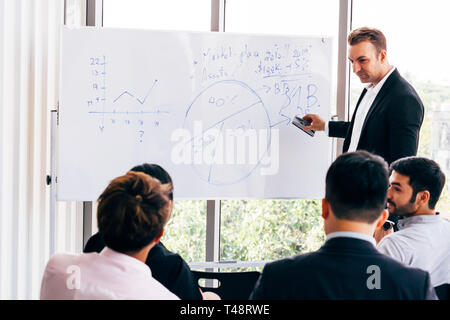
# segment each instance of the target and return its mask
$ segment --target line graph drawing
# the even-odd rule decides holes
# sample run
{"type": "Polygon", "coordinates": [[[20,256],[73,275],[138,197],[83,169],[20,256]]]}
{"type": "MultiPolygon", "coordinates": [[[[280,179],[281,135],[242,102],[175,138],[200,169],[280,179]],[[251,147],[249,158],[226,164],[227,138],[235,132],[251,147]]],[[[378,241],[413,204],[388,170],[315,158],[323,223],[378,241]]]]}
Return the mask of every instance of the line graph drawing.
{"type": "Polygon", "coordinates": [[[119,95],[118,97],[113,100],[113,103],[115,103],[124,95],[128,95],[131,97],[136,99],[136,101],[142,105],[144,104],[147,99],[158,81],[159,80],[155,79],[151,87],[144,98],[145,99],[140,99],[130,92],[126,90],[119,95]]]}
{"type": "Polygon", "coordinates": [[[108,96],[112,96],[108,91],[107,84],[106,55],[96,57],[91,57],[89,61],[92,77],[91,91],[94,97],[88,100],[88,114],[94,116],[100,116],[100,123],[98,127],[101,133],[103,133],[107,124],[116,126],[121,125],[132,129],[136,129],[136,135],[139,142],[143,142],[143,138],[145,133],[145,128],[160,127],[161,117],[170,115],[170,111],[154,105],[151,98],[153,92],[158,83],[158,79],[154,79],[144,95],[137,94],[134,90],[126,89],[115,95],[113,99],[109,100],[108,96]],[[150,115],[151,120],[147,119],[150,115]]]}

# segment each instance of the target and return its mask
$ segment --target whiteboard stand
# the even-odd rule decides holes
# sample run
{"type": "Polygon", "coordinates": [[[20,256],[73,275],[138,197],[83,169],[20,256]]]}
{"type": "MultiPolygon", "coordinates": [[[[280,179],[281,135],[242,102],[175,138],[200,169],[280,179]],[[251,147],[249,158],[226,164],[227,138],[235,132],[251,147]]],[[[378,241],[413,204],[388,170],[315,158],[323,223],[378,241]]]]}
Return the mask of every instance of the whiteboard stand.
{"type": "MultiPolygon", "coordinates": [[[[207,200],[206,225],[206,261],[208,262],[219,261],[220,239],[220,200],[207,200]]],[[[206,270],[209,271],[214,271],[212,270],[206,270]]]]}
{"type": "Polygon", "coordinates": [[[50,133],[51,137],[50,148],[51,148],[50,153],[51,157],[50,162],[50,175],[47,175],[47,185],[50,185],[50,217],[49,226],[50,230],[49,253],[51,257],[55,252],[56,225],[56,185],[57,181],[56,172],[56,131],[58,120],[58,111],[59,105],[56,110],[51,110],[51,131],[50,133]]]}
{"type": "MultiPolygon", "coordinates": [[[[220,200],[206,200],[206,241],[205,248],[206,250],[205,261],[211,263],[215,261],[219,261],[220,243],[220,219],[221,211],[220,204],[221,204],[220,200]]],[[[211,287],[215,287],[217,280],[213,279],[206,279],[206,286],[211,287]]],[[[211,272],[216,272],[219,270],[216,268],[208,268],[204,271],[211,272]]]]}
{"type": "MultiPolygon", "coordinates": [[[[56,161],[57,155],[56,151],[57,141],[57,132],[59,112],[59,104],[56,109],[51,111],[51,129],[50,136],[51,134],[50,149],[50,175],[47,175],[46,182],[50,187],[50,199],[49,204],[50,208],[49,229],[50,236],[49,243],[49,253],[51,257],[55,253],[56,235],[56,203],[57,199],[56,194],[57,177],[56,172],[56,161]]],[[[89,201],[87,202],[83,202],[83,249],[89,237],[92,235],[92,221],[93,203],[89,201]]]]}
{"type": "Polygon", "coordinates": [[[83,204],[83,248],[82,246],[83,250],[88,240],[92,235],[92,218],[93,206],[93,202],[89,201],[84,201],[83,204]]]}

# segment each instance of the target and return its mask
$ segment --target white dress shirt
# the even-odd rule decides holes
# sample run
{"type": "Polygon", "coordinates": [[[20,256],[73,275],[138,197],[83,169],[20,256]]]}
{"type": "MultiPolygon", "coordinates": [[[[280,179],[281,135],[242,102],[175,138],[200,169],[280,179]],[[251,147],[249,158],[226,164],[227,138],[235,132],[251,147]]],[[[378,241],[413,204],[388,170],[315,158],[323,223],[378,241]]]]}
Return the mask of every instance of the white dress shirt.
{"type": "MultiPolygon", "coordinates": [[[[387,79],[392,73],[396,68],[392,67],[390,71],[385,75],[379,83],[375,87],[371,84],[367,85],[365,89],[367,90],[359,105],[355,115],[355,120],[353,126],[348,152],[356,151],[362,131],[363,125],[367,115],[376,97],[380,91],[387,79]]],[[[326,122],[325,128],[325,132],[328,136],[329,127],[328,122],[326,122]]]]}
{"type": "Polygon", "coordinates": [[[419,215],[402,219],[397,222],[399,230],[383,238],[379,243],[377,247],[379,251],[407,265],[425,270],[430,273],[431,281],[433,287],[446,283],[450,283],[450,221],[437,215],[419,215]]]}
{"type": "Polygon", "coordinates": [[[44,272],[41,288],[41,299],[60,300],[100,300],[119,299],[177,300],[180,299],[152,277],[150,268],[144,263],[133,257],[115,251],[106,247],[101,253],[84,253],[79,255],[69,254],[55,254],[49,261],[44,272]]]}
{"type": "Polygon", "coordinates": [[[345,237],[358,239],[367,241],[371,243],[372,243],[375,247],[376,243],[375,239],[371,236],[367,234],[356,232],[335,232],[327,234],[325,242],[326,241],[327,241],[334,238],[341,237],[345,237]]]}

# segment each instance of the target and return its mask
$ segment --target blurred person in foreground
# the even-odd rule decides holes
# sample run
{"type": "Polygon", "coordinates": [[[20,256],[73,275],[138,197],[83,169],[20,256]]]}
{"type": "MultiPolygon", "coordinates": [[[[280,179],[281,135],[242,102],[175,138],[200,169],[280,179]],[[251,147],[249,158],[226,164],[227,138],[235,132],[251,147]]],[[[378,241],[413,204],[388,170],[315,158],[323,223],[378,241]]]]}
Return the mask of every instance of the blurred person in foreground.
{"type": "Polygon", "coordinates": [[[174,300],[178,298],[153,277],[150,268],[145,264],[149,251],[158,243],[164,232],[164,228],[171,215],[172,205],[169,196],[171,189],[170,184],[163,184],[158,180],[143,173],[130,171],[126,174],[113,180],[99,197],[99,201],[97,215],[98,227],[103,236],[106,246],[100,253],[66,254],[56,254],[50,258],[43,275],[40,299],[88,300],[97,299],[143,299],[174,300]]]}
{"type": "MultiPolygon", "coordinates": [[[[185,260],[179,255],[168,250],[160,240],[153,248],[146,259],[146,263],[152,271],[152,276],[178,297],[183,300],[217,299],[218,297],[211,296],[211,293],[203,293],[200,289],[198,283],[185,260]]],[[[172,179],[167,171],[159,165],[146,163],[133,167],[130,171],[142,172],[152,177],[157,179],[162,183],[170,186],[169,198],[173,206],[173,184],[172,179]]],[[[84,252],[101,252],[105,246],[105,242],[102,233],[98,232],[89,238],[84,248],[84,252]]]]}

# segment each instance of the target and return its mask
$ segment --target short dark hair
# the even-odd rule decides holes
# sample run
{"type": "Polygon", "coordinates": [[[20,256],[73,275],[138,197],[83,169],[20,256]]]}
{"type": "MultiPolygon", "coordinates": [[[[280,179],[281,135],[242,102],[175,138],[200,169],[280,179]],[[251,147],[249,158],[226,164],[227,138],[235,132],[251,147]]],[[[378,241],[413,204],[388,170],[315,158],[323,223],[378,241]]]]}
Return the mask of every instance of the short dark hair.
{"type": "Polygon", "coordinates": [[[348,36],[348,45],[355,45],[359,43],[364,41],[368,41],[372,43],[376,48],[378,53],[382,50],[386,50],[387,47],[386,43],[386,39],[383,33],[379,30],[374,28],[363,27],[353,30],[348,36]]]}
{"type": "Polygon", "coordinates": [[[163,184],[158,180],[142,172],[137,172],[131,171],[126,174],[113,180],[99,197],[99,202],[97,214],[98,227],[100,232],[103,236],[106,246],[116,251],[124,253],[137,252],[149,244],[154,240],[164,227],[170,216],[169,195],[171,187],[167,184],[163,184]]]}
{"type": "Polygon", "coordinates": [[[158,179],[162,184],[169,184],[170,188],[169,199],[173,201],[173,184],[172,179],[168,172],[163,168],[156,164],[143,163],[145,164],[138,165],[132,168],[130,171],[142,172],[147,174],[154,178],[158,179]]]}
{"type": "Polygon", "coordinates": [[[428,203],[429,209],[434,209],[439,199],[446,180],[445,175],[440,168],[439,164],[432,160],[422,157],[413,156],[409,157],[403,158],[392,163],[390,167],[391,173],[394,169],[399,174],[409,177],[409,184],[413,190],[413,195],[410,202],[414,202],[417,194],[419,192],[427,190],[430,192],[430,198],[428,203]]]}
{"type": "Polygon", "coordinates": [[[387,193],[389,185],[389,175],[388,166],[385,160],[379,156],[370,153],[366,151],[357,151],[344,154],[338,157],[332,164],[328,170],[326,177],[326,193],[325,197],[329,204],[335,216],[339,219],[343,219],[371,223],[377,220],[385,207],[387,199],[387,193]]]}

